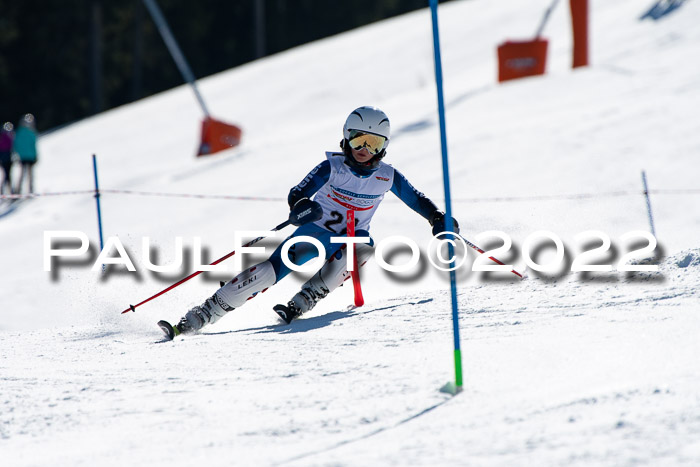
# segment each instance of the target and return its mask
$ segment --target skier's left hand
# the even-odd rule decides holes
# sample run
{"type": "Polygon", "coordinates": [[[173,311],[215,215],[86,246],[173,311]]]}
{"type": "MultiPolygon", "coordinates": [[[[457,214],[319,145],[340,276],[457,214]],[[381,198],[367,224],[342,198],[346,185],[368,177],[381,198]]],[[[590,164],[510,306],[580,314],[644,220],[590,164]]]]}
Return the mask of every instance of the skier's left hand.
{"type": "Polygon", "coordinates": [[[293,225],[298,226],[319,220],[323,216],[323,211],[321,206],[318,202],[310,200],[309,198],[302,198],[294,204],[291,210],[289,218],[293,225]]]}
{"type": "MultiPolygon", "coordinates": [[[[442,232],[447,231],[446,224],[445,213],[441,211],[435,211],[430,219],[430,223],[432,226],[432,232],[433,236],[435,236],[442,232]]],[[[453,217],[452,220],[453,227],[452,231],[457,234],[460,232],[458,221],[453,217]]]]}

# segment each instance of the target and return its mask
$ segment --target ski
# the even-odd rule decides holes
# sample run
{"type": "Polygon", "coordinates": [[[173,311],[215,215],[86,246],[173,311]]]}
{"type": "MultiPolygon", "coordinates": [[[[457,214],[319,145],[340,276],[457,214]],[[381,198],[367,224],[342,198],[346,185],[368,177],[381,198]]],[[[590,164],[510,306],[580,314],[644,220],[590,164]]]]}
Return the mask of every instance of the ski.
{"type": "Polygon", "coordinates": [[[167,321],[162,320],[157,323],[165,335],[166,339],[173,341],[174,337],[180,334],[178,328],[174,327],[167,321]]]}

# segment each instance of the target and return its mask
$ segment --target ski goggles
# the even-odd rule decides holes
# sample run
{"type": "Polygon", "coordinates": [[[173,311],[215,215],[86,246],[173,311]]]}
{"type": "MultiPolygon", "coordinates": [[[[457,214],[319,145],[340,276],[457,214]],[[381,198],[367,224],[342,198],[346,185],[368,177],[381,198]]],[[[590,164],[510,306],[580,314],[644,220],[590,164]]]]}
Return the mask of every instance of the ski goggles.
{"type": "Polygon", "coordinates": [[[370,154],[376,155],[382,151],[387,141],[387,138],[377,135],[363,132],[355,130],[351,130],[348,140],[351,148],[355,150],[359,150],[366,148],[370,154]]]}

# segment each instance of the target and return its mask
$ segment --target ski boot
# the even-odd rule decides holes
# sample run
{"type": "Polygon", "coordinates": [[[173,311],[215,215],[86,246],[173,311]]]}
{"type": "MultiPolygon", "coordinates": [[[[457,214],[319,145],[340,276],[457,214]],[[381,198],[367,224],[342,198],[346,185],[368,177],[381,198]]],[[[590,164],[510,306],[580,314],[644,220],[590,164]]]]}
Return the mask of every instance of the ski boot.
{"type": "Polygon", "coordinates": [[[301,314],[299,309],[293,301],[289,301],[287,305],[279,304],[274,306],[273,309],[277,314],[286,324],[290,324],[292,320],[301,314]]]}
{"type": "MultiPolygon", "coordinates": [[[[177,336],[181,334],[192,334],[196,332],[196,330],[188,320],[186,316],[181,318],[179,322],[173,326],[168,321],[162,320],[157,323],[160,328],[164,332],[166,339],[173,340],[177,336]]],[[[194,308],[187,313],[193,312],[197,313],[194,308]]],[[[201,307],[194,307],[197,308],[201,307]]]]}
{"type": "Polygon", "coordinates": [[[296,294],[286,305],[280,304],[274,306],[273,309],[286,324],[290,324],[292,320],[300,316],[304,313],[312,309],[319,301],[327,296],[330,291],[320,279],[320,274],[317,274],[305,284],[301,291],[296,294]]]}
{"type": "Polygon", "coordinates": [[[186,313],[175,326],[170,325],[167,321],[159,321],[158,324],[165,334],[167,339],[172,340],[175,336],[193,334],[200,330],[206,324],[215,322],[226,313],[235,309],[227,305],[217,298],[216,294],[209,298],[200,306],[195,306],[186,313]]]}

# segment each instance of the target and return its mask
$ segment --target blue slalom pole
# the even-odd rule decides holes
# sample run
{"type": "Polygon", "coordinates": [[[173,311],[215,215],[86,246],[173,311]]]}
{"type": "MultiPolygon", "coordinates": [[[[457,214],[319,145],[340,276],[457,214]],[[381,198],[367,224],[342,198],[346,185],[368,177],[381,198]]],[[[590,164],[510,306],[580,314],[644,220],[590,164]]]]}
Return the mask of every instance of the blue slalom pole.
{"type": "MultiPolygon", "coordinates": [[[[439,38],[438,15],[437,17],[438,0],[430,0],[434,48],[435,73],[436,78],[441,145],[444,187],[446,207],[446,231],[453,231],[450,182],[449,171],[445,117],[442,70],[439,38]]],[[[455,380],[455,386],[454,390],[444,388],[442,389],[455,394],[462,390],[462,366],[459,329],[456,272],[453,268],[450,272],[450,279],[452,310],[454,342],[455,380]]],[[[454,258],[454,248],[452,243],[448,243],[448,252],[449,258],[454,258]]]]}
{"type": "Polygon", "coordinates": [[[642,177],[644,193],[645,196],[648,215],[650,227],[652,235],[656,236],[655,231],[654,223],[648,189],[646,174],[644,170],[642,172],[642,177]]]}
{"type": "Polygon", "coordinates": [[[97,215],[98,225],[100,244],[100,251],[102,251],[104,247],[103,240],[102,222],[101,215],[100,199],[100,195],[97,170],[96,155],[92,154],[94,176],[95,192],[95,196],[97,208],[97,215]]]}

